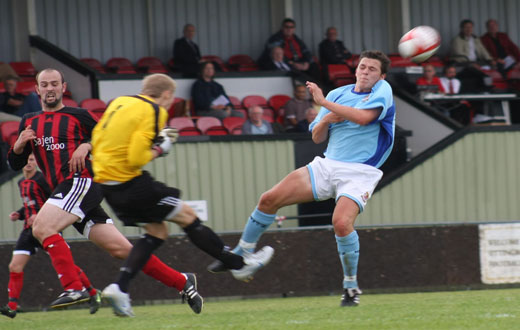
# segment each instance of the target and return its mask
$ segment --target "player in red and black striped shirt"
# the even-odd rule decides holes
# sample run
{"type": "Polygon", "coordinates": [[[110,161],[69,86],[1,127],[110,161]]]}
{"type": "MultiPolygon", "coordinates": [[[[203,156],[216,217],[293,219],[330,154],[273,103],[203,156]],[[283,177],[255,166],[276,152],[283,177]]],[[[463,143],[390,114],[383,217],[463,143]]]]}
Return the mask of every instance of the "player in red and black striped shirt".
{"type": "MultiPolygon", "coordinates": [[[[8,287],[9,301],[7,305],[0,307],[0,313],[9,317],[15,318],[19,299],[23,287],[24,269],[32,254],[33,255],[42,247],[39,241],[32,236],[32,225],[37,213],[40,209],[51,193],[50,188],[41,172],[37,171],[37,165],[34,155],[31,154],[28,159],[23,169],[23,178],[19,180],[18,184],[23,205],[19,210],[11,212],[9,216],[12,221],[20,220],[24,220],[24,228],[19,237],[13,252],[13,256],[9,265],[10,277],[8,287]]],[[[91,315],[99,309],[100,304],[99,297],[99,293],[91,285],[89,280],[82,270],[78,266],[77,271],[83,284],[87,289],[91,297],[90,308],[91,315]]]]}
{"type": "MultiPolygon", "coordinates": [[[[89,154],[91,147],[89,141],[91,132],[96,122],[85,109],[65,107],[61,101],[66,85],[62,73],[53,69],[46,69],[37,74],[37,91],[41,98],[43,111],[24,115],[20,125],[18,139],[9,152],[8,159],[12,169],[20,169],[25,165],[28,155],[33,152],[40,168],[51,186],[52,192],[35,219],[33,234],[41,243],[50,256],[61,283],[65,290],[51,305],[54,309],[88,300],[88,294],[84,291],[80,281],[74,270],[74,262],[68,246],[58,233],[72,224],[82,234],[116,258],[126,259],[133,246],[118,230],[100,205],[103,195],[99,185],[93,182],[89,154]]],[[[186,283],[186,276],[168,267],[153,255],[144,267],[143,272],[170,287],[182,291],[186,283]]]]}

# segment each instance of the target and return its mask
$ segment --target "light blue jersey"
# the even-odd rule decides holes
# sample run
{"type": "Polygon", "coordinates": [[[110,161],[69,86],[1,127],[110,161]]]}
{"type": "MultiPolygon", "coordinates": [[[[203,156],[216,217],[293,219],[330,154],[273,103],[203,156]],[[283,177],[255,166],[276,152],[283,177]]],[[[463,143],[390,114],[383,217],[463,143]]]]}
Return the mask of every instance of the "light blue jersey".
{"type": "MultiPolygon", "coordinates": [[[[363,126],[347,120],[329,125],[329,141],[324,156],[330,159],[345,162],[361,163],[379,168],[388,157],[393,147],[395,127],[395,106],[390,85],[384,80],[380,80],[373,87],[370,93],[358,93],[354,91],[355,84],[343,86],[333,90],[327,95],[326,100],[359,109],[382,109],[379,117],[370,124],[363,126]]],[[[311,132],[315,125],[330,111],[323,106],[316,118],[308,127],[311,132]]]]}

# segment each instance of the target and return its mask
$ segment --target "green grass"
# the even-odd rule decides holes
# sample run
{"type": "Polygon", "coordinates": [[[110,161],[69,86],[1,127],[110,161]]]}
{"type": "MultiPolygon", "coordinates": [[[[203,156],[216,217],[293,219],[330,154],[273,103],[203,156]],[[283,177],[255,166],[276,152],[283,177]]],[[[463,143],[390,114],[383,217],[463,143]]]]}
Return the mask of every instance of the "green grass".
{"type": "Polygon", "coordinates": [[[393,294],[368,294],[361,296],[361,306],[353,308],[340,308],[338,296],[209,301],[205,304],[203,312],[199,315],[194,315],[186,304],[134,306],[135,318],[116,318],[109,307],[103,307],[96,315],[89,315],[87,309],[79,309],[64,311],[19,313],[15,319],[0,318],[0,329],[75,329],[117,329],[121,330],[136,329],[401,329],[518,329],[520,325],[520,289],[498,289],[494,290],[393,294]]]}

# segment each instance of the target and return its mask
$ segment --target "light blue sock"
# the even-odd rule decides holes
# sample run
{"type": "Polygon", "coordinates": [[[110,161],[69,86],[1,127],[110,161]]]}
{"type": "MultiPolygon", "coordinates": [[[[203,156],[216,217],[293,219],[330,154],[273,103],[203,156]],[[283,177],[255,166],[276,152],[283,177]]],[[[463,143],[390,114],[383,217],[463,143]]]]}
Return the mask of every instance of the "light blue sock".
{"type": "Polygon", "coordinates": [[[260,237],[267,228],[274,222],[276,214],[267,214],[255,208],[248,220],[248,221],[245,227],[238,245],[234,248],[232,252],[239,255],[243,255],[244,251],[249,252],[253,252],[260,237]]]}
{"type": "Polygon", "coordinates": [[[343,269],[344,275],[343,286],[346,290],[346,288],[358,288],[357,277],[357,269],[359,257],[359,253],[360,247],[358,233],[354,231],[348,235],[343,237],[335,236],[338,248],[338,250],[343,269]]]}

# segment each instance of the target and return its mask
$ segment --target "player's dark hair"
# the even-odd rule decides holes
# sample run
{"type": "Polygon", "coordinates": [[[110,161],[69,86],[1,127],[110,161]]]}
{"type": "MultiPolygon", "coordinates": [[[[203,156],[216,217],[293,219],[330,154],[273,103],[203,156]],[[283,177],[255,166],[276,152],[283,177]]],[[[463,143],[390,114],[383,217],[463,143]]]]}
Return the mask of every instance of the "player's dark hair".
{"type": "Polygon", "coordinates": [[[386,74],[389,70],[391,61],[390,60],[387,56],[386,54],[381,51],[377,50],[366,50],[368,51],[363,51],[360,55],[359,59],[361,62],[361,59],[366,58],[375,59],[381,62],[381,72],[382,74],[386,74]]]}

